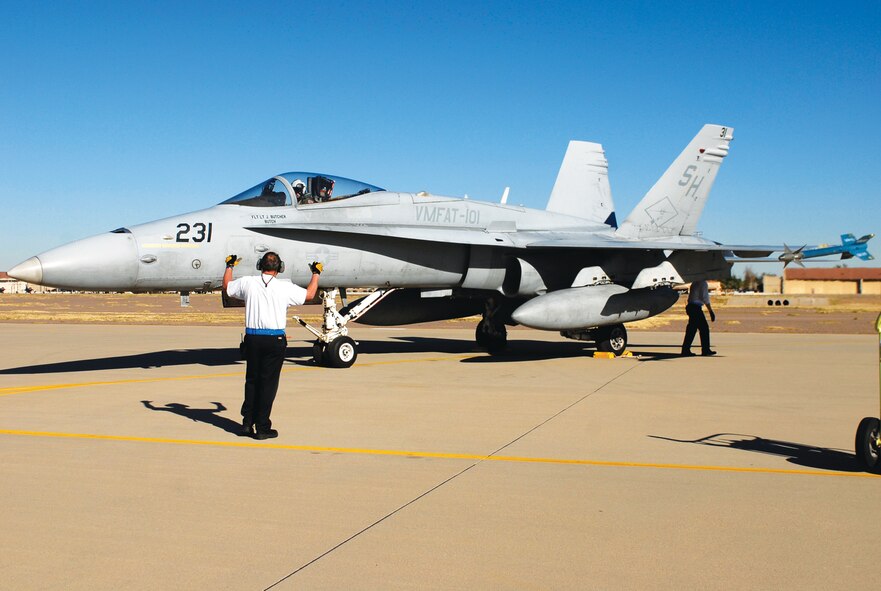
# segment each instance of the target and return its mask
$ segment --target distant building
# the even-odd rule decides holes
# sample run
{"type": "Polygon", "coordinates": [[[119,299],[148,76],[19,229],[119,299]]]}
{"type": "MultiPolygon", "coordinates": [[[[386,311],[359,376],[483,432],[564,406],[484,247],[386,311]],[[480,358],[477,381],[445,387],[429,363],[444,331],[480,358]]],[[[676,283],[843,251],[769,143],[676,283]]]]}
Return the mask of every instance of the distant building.
{"type": "Polygon", "coordinates": [[[762,293],[769,293],[778,294],[782,293],[782,279],[780,276],[776,275],[765,274],[762,278],[762,293]]]}
{"type": "Polygon", "coordinates": [[[881,295],[881,268],[786,268],[782,280],[779,276],[771,275],[765,275],[763,281],[765,293],[829,295],[853,295],[862,294],[881,295]]]}
{"type": "Polygon", "coordinates": [[[52,288],[48,288],[35,284],[31,284],[9,277],[6,272],[0,272],[0,288],[3,288],[2,294],[44,293],[52,291],[56,291],[52,288]],[[26,291],[30,288],[30,292],[26,291]]]}

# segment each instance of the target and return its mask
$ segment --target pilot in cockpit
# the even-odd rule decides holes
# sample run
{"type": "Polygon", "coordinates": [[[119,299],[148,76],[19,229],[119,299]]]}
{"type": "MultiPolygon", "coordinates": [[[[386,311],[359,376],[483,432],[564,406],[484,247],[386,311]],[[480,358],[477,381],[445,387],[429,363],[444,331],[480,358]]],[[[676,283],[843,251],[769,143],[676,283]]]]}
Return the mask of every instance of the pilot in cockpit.
{"type": "Polygon", "coordinates": [[[306,185],[301,179],[297,179],[291,184],[295,194],[296,203],[301,204],[310,204],[315,202],[310,196],[306,194],[306,185]]]}
{"type": "Polygon", "coordinates": [[[327,201],[331,200],[332,196],[334,181],[331,180],[328,184],[324,184],[320,189],[319,194],[319,201],[327,201]]]}
{"type": "Polygon", "coordinates": [[[331,200],[335,182],[334,180],[323,176],[311,177],[311,188],[315,201],[320,202],[325,202],[331,200]]]}

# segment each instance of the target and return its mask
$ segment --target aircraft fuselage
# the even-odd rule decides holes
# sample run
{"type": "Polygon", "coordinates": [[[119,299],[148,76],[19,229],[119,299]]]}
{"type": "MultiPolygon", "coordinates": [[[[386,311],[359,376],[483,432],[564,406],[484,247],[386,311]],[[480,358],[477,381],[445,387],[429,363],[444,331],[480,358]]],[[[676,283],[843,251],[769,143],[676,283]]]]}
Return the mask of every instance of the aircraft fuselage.
{"type": "Polygon", "coordinates": [[[323,261],[326,269],[320,280],[323,287],[396,287],[502,289],[506,267],[499,247],[513,246],[512,235],[533,229],[593,233],[609,230],[573,217],[534,209],[425,194],[378,192],[324,203],[267,207],[225,204],[93,236],[41,253],[18,267],[29,265],[32,282],[65,289],[121,291],[185,291],[218,289],[227,254],[238,254],[242,260],[236,274],[257,274],[256,263],[266,251],[276,251],[287,264],[285,276],[298,283],[309,282],[309,261],[323,261]],[[485,245],[470,245],[454,241],[409,239],[388,229],[401,227],[431,228],[440,234],[479,229],[485,236],[485,245]],[[319,225],[360,228],[364,233],[313,229],[319,225]]]}

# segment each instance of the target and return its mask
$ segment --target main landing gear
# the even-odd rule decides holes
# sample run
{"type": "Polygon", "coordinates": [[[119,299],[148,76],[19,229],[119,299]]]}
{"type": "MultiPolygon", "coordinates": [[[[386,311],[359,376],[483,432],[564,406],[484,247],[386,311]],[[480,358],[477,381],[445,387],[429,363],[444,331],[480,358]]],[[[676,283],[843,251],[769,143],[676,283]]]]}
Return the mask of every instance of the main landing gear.
{"type": "Polygon", "coordinates": [[[504,322],[498,320],[499,304],[491,297],[486,300],[484,313],[476,328],[475,335],[477,345],[494,355],[503,352],[507,347],[507,331],[504,322]]]}
{"type": "Polygon", "coordinates": [[[320,291],[320,296],[323,306],[323,321],[320,330],[313,327],[297,316],[293,317],[298,323],[315,335],[317,339],[313,345],[313,359],[317,365],[336,368],[347,368],[352,366],[357,358],[357,342],[348,335],[347,323],[355,320],[369,310],[396,289],[377,290],[361,300],[342,314],[336,308],[336,298],[339,292],[337,288],[320,291]]]}
{"type": "Polygon", "coordinates": [[[560,335],[574,340],[589,341],[594,341],[598,351],[612,353],[616,356],[620,356],[625,352],[627,344],[627,332],[624,324],[613,324],[594,328],[589,330],[579,329],[561,331],[560,335]]]}
{"type": "Polygon", "coordinates": [[[607,326],[600,327],[591,331],[598,351],[605,352],[610,352],[617,356],[623,354],[627,345],[627,332],[624,324],[616,324],[607,326]]]}

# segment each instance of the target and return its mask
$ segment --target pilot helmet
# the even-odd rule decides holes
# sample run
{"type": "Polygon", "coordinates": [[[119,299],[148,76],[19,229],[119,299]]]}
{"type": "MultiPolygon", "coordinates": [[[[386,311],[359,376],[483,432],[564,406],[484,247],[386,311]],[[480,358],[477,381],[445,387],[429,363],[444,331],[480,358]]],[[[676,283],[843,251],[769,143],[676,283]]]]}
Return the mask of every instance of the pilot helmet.
{"type": "Polygon", "coordinates": [[[292,183],[292,187],[295,193],[298,197],[303,195],[305,192],[306,185],[301,179],[297,179],[292,183]]]}

